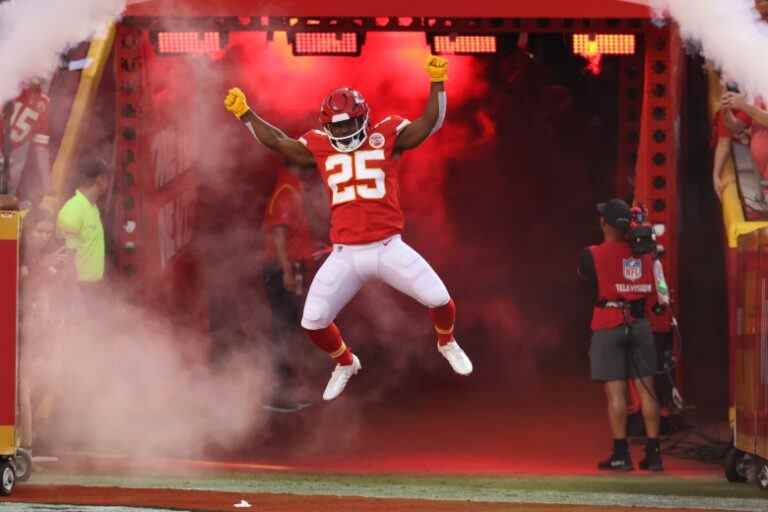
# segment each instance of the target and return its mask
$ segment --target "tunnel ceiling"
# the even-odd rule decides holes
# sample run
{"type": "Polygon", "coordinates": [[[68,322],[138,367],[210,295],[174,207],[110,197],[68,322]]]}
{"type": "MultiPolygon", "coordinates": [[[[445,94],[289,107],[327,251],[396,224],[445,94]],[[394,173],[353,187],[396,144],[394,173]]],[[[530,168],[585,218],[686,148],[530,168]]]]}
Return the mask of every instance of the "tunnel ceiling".
{"type": "Polygon", "coordinates": [[[649,8],[629,1],[609,0],[546,0],[532,1],[508,0],[475,0],[471,2],[446,2],[442,0],[390,0],[386,1],[340,0],[325,2],[314,0],[129,0],[127,16],[319,16],[368,17],[372,16],[453,17],[547,18],[649,18],[649,8]]]}

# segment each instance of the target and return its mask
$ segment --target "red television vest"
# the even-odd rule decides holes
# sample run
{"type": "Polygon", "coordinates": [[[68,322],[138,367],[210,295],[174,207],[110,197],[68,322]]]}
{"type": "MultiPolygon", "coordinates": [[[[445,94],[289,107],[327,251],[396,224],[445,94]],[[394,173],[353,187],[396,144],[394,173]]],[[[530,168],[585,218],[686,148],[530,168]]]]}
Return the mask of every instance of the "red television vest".
{"type": "MultiPolygon", "coordinates": [[[[641,299],[646,299],[655,293],[655,288],[653,272],[653,261],[650,255],[637,257],[632,254],[629,244],[622,242],[606,241],[600,245],[588,247],[594,260],[598,286],[598,301],[633,301],[641,299]]],[[[592,330],[606,329],[618,327],[624,323],[624,315],[622,309],[612,308],[604,308],[596,306],[593,311],[591,326],[592,330]]],[[[646,302],[646,318],[650,312],[650,301],[646,302]]]]}

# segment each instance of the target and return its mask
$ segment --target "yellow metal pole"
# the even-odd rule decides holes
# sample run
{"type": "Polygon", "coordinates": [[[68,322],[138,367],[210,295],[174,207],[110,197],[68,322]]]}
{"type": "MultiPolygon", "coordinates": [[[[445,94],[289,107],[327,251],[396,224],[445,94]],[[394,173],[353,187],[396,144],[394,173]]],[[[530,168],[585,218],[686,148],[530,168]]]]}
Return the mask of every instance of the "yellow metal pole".
{"type": "Polygon", "coordinates": [[[75,171],[74,167],[78,154],[79,142],[83,134],[89,112],[97,93],[114,41],[116,30],[115,24],[111,24],[103,38],[96,38],[92,40],[87,57],[92,61],[82,72],[78,89],[65,130],[64,136],[52,169],[52,186],[51,197],[47,197],[44,201],[45,206],[54,211],[61,205],[64,199],[65,188],[70,178],[75,171]]]}

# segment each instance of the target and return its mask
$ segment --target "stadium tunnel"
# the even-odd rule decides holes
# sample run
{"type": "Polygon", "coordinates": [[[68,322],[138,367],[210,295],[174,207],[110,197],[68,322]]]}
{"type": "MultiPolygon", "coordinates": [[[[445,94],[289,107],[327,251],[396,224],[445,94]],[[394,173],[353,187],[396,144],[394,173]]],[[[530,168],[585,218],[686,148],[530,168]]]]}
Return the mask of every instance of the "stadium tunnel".
{"type": "MultiPolygon", "coordinates": [[[[679,286],[696,281],[679,264],[683,238],[680,183],[688,179],[686,157],[685,90],[686,63],[676,26],[655,21],[646,7],[621,1],[475,2],[459,6],[430,2],[393,2],[377,6],[346,1],[332,2],[134,1],[106,39],[92,43],[90,55],[98,65],[81,78],[55,171],[56,193],[66,198],[80,147],[99,147],[114,163],[114,185],[107,214],[113,276],[139,302],[215,338],[223,331],[237,331],[252,307],[262,306],[257,272],[263,242],[259,228],[280,161],[267,153],[222,107],[223,94],[232,85],[244,88],[255,111],[294,137],[317,125],[316,110],[330,88],[348,84],[364,92],[377,118],[392,113],[418,117],[428,90],[420,65],[428,51],[449,55],[448,118],[442,131],[402,159],[400,167],[407,240],[429,260],[445,280],[459,307],[458,336],[476,362],[477,372],[468,382],[448,376],[433,353],[429,323],[419,306],[381,287],[366,291],[338,319],[348,341],[368,364],[347,393],[360,395],[357,420],[370,429],[361,439],[381,439],[394,429],[413,441],[387,441],[377,445],[383,451],[413,450],[439,426],[475,438],[469,449],[492,455],[500,438],[526,441],[524,429],[546,424],[533,444],[509,441],[509,450],[541,449],[559,438],[565,463],[582,459],[584,449],[602,449],[601,440],[575,448],[556,425],[560,418],[604,432],[601,392],[587,381],[588,300],[574,273],[580,247],[600,241],[594,204],[613,195],[636,200],[648,206],[653,224],[663,224],[666,273],[675,302],[686,306],[679,286]],[[387,423],[393,403],[404,413],[401,423],[387,423]],[[459,410],[468,418],[486,417],[480,425],[453,416],[459,410]]],[[[327,224],[320,185],[309,181],[313,233],[322,241],[327,224]]],[[[719,396],[727,386],[694,369],[684,376],[679,363],[676,377],[683,390],[695,393],[695,379],[719,396]]],[[[683,364],[687,356],[672,338],[668,311],[654,318],[654,328],[683,364]]],[[[717,366],[721,341],[710,331],[711,341],[699,346],[717,366]]],[[[303,357],[321,359],[308,343],[295,351],[303,357]]],[[[324,414],[319,424],[330,430],[344,427],[324,414]]],[[[716,262],[696,272],[721,274],[716,262]]],[[[410,464],[441,464],[439,457],[410,464]]],[[[718,244],[709,236],[701,245],[718,244]]],[[[349,412],[350,403],[334,410],[349,412]]]]}

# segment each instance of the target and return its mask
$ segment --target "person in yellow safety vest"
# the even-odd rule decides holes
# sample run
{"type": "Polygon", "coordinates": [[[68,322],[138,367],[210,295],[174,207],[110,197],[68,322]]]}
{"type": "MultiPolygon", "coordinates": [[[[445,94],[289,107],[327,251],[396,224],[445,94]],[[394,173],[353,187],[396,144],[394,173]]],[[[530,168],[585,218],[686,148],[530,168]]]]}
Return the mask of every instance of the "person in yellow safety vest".
{"type": "Polygon", "coordinates": [[[105,237],[98,202],[108,190],[109,182],[106,164],[100,160],[93,159],[86,162],[82,167],[81,183],[74,195],[64,205],[59,212],[57,222],[58,233],[66,240],[66,246],[73,252],[78,284],[83,288],[102,282],[105,266],[105,237]]]}

